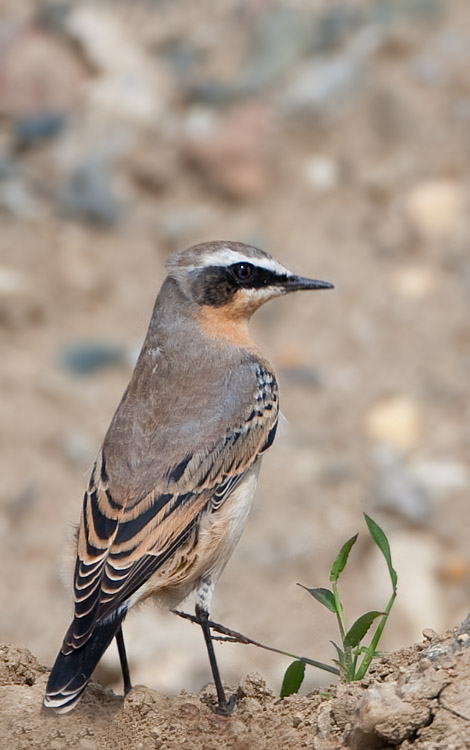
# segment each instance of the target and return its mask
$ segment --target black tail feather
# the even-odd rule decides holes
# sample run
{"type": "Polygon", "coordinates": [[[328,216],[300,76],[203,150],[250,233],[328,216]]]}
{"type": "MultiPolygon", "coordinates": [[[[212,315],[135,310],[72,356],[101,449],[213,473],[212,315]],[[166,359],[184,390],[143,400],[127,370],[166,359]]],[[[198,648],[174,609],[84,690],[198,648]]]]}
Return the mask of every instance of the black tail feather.
{"type": "Polygon", "coordinates": [[[83,646],[65,655],[61,649],[57,657],[50,674],[44,700],[44,705],[63,713],[71,710],[79,700],[88,683],[97,664],[119,629],[126,613],[125,611],[97,625],[90,638],[83,646]]]}

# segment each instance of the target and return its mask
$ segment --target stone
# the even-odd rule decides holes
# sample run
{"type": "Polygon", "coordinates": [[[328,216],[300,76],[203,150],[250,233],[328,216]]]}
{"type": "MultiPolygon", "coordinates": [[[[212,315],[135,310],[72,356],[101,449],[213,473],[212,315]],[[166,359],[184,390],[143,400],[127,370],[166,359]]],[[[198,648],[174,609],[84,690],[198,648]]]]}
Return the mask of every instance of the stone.
{"type": "Polygon", "coordinates": [[[159,69],[146,53],[142,45],[132,36],[131,29],[120,16],[111,9],[80,4],[75,4],[66,18],[65,31],[82,52],[87,62],[98,74],[88,85],[87,90],[91,105],[107,115],[139,125],[152,126],[162,115],[162,107],[167,99],[166,80],[159,69]]]}
{"type": "Polygon", "coordinates": [[[59,352],[59,360],[63,368],[74,375],[88,375],[96,372],[106,367],[122,363],[123,359],[123,351],[121,347],[106,342],[86,341],[84,342],[75,342],[67,345],[59,352]]]}
{"type": "Polygon", "coordinates": [[[5,267],[0,267],[0,296],[14,296],[26,292],[29,286],[26,279],[22,273],[14,269],[5,267]]]}
{"type": "Polygon", "coordinates": [[[464,205],[463,191],[458,182],[444,179],[434,179],[417,184],[407,195],[405,205],[405,210],[412,227],[419,236],[425,240],[439,240],[451,234],[458,224],[463,213],[464,205]]]}
{"type": "Polygon", "coordinates": [[[339,180],[339,171],[338,164],[332,159],[320,156],[316,156],[308,160],[305,166],[305,175],[307,183],[318,191],[325,192],[332,190],[337,187],[339,180]]]}
{"type": "Polygon", "coordinates": [[[0,53],[0,114],[16,118],[28,118],[47,115],[51,113],[58,115],[71,110],[79,101],[82,87],[86,77],[85,70],[75,53],[58,38],[31,24],[19,25],[7,29],[2,27],[2,45],[0,53]]]}
{"type": "Polygon", "coordinates": [[[133,69],[141,63],[142,52],[138,44],[133,40],[130,30],[120,16],[109,9],[79,4],[72,7],[65,19],[64,29],[72,40],[79,46],[89,66],[99,73],[111,73],[125,69],[133,69]]]}
{"type": "Polygon", "coordinates": [[[257,673],[251,673],[241,680],[239,687],[240,692],[243,697],[251,698],[262,701],[266,699],[266,697],[272,697],[273,695],[272,691],[268,688],[267,688],[265,680],[257,673]]]}
{"type": "Polygon", "coordinates": [[[121,205],[114,191],[110,169],[103,159],[86,159],[79,163],[73,171],[64,189],[61,201],[63,211],[72,218],[101,226],[113,225],[117,223],[121,215],[121,205]]]}
{"type": "Polygon", "coordinates": [[[34,221],[41,218],[44,212],[35,197],[19,177],[14,176],[11,178],[0,181],[0,207],[19,219],[34,221]]]}
{"type": "Polygon", "coordinates": [[[380,399],[369,411],[366,421],[366,428],[370,437],[379,442],[387,443],[400,451],[407,452],[416,447],[421,433],[421,418],[419,405],[414,398],[406,394],[397,394],[380,399]]]}
{"type": "MultiPolygon", "coordinates": [[[[423,522],[428,520],[437,502],[446,498],[451,492],[466,489],[470,481],[470,473],[465,466],[456,462],[438,460],[412,459],[405,460],[403,455],[389,443],[382,443],[374,447],[372,455],[377,470],[376,501],[378,507],[399,512],[413,522],[423,522]]],[[[458,564],[456,569],[462,571],[462,565],[458,564]]]]}
{"type": "Polygon", "coordinates": [[[302,12],[285,4],[275,4],[266,6],[262,13],[255,13],[255,23],[247,26],[247,48],[243,63],[230,80],[226,81],[210,78],[201,78],[189,82],[186,93],[189,99],[214,106],[225,106],[229,103],[258,95],[277,82],[288,73],[310,48],[316,32],[313,16],[302,12]]]}
{"type": "Polygon", "coordinates": [[[194,128],[194,119],[183,151],[189,165],[196,169],[209,187],[232,198],[247,199],[259,194],[268,184],[268,148],[270,128],[270,114],[268,109],[259,103],[250,103],[235,107],[228,113],[218,118],[209,118],[199,121],[199,126],[194,128]]]}
{"type": "Polygon", "coordinates": [[[439,697],[440,704],[450,711],[467,720],[470,720],[470,678],[459,680],[459,683],[452,683],[443,689],[439,697]]]}
{"type": "Polygon", "coordinates": [[[429,722],[430,714],[429,706],[422,706],[402,700],[397,694],[396,683],[385,683],[370,686],[365,693],[357,708],[354,724],[353,739],[353,747],[358,749],[366,747],[369,741],[373,747],[374,740],[380,739],[396,745],[415,734],[418,729],[429,722]]]}
{"type": "Polygon", "coordinates": [[[425,488],[436,497],[443,496],[450,491],[462,489],[468,487],[470,480],[470,470],[464,465],[455,461],[448,461],[435,459],[431,461],[421,460],[412,461],[410,467],[414,478],[425,488]]]}
{"type": "Polygon", "coordinates": [[[279,105],[290,116],[306,116],[331,115],[344,110],[344,104],[351,99],[366,80],[365,69],[371,58],[381,44],[382,32],[379,28],[370,26],[361,30],[351,39],[342,52],[320,58],[315,57],[299,70],[286,91],[281,94],[279,105]]]}
{"type": "Polygon", "coordinates": [[[393,447],[388,444],[380,444],[374,449],[373,456],[377,472],[374,493],[374,504],[376,508],[398,514],[415,523],[424,523],[430,520],[434,507],[433,499],[430,492],[414,477],[409,467],[393,447]]]}
{"type": "Polygon", "coordinates": [[[20,119],[15,123],[14,137],[18,148],[29,148],[45,141],[50,140],[60,134],[65,127],[66,123],[64,116],[53,112],[47,112],[20,119]]]}
{"type": "Polygon", "coordinates": [[[433,269],[427,266],[407,266],[398,270],[395,274],[392,281],[394,290],[402,297],[412,300],[419,300],[424,299],[430,295],[436,288],[438,283],[437,277],[433,269]]]}

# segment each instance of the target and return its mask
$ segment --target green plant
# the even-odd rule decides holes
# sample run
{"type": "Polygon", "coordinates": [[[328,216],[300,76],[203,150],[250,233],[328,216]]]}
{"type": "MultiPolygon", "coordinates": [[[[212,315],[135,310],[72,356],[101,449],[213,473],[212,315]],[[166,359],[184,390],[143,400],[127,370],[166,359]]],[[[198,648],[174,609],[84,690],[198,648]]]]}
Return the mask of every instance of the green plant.
{"type": "MultiPolygon", "coordinates": [[[[327,609],[336,615],[341,642],[341,646],[334,642],[337,658],[332,660],[338,667],[340,676],[343,681],[348,682],[363,679],[373,659],[377,654],[377,647],[397,594],[397,575],[392,565],[389,542],[384,532],[373,519],[364,514],[369,533],[385,559],[392,584],[392,593],[384,611],[368,611],[361,616],[347,629],[343,608],[338,591],[338,580],[346,565],[351,551],[357,539],[357,534],[349,539],[341,548],[330,570],[331,589],[323,588],[310,588],[299,584],[327,609]],[[378,624],[368,646],[363,645],[363,641],[372,625],[378,618],[378,624]]],[[[285,697],[298,691],[304,678],[306,660],[298,659],[290,664],[285,673],[281,689],[281,697],[285,697]]],[[[323,669],[324,665],[316,665],[323,669]]]]}

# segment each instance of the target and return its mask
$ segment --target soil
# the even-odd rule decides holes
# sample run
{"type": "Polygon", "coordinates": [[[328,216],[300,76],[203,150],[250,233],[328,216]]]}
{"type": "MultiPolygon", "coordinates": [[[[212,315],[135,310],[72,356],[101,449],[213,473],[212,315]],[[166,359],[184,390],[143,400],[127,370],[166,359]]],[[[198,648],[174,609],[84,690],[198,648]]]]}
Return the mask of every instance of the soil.
{"type": "Polygon", "coordinates": [[[281,700],[275,696],[257,673],[247,676],[236,689],[237,706],[230,718],[214,713],[215,692],[209,687],[195,695],[183,692],[179,696],[169,697],[145,687],[135,686],[125,699],[93,682],[88,688],[79,706],[69,714],[57,716],[40,705],[48,673],[27,650],[4,645],[0,647],[0,734],[4,743],[16,750],[29,750],[33,748],[93,750],[179,750],[184,747],[193,750],[272,750],[308,748],[312,750],[384,750],[394,748],[405,750],[464,750],[470,746],[470,619],[460,628],[442,636],[429,632],[424,642],[380,658],[362,682],[335,686],[302,696],[294,695],[281,700]]]}

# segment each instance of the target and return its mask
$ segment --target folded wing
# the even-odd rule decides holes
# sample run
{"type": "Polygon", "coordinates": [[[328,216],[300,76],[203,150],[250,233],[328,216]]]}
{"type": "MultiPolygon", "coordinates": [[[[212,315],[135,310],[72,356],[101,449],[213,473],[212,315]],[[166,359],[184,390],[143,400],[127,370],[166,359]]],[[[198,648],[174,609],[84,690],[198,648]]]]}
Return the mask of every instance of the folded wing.
{"type": "Polygon", "coordinates": [[[259,456],[273,441],[278,421],[278,402],[276,381],[270,373],[258,367],[258,389],[252,402],[256,404],[241,423],[234,427],[217,442],[194,454],[189,454],[169,469],[167,477],[145,496],[134,501],[118,501],[112,494],[112,479],[108,476],[105,456],[101,452],[95,465],[85,497],[80,525],[74,583],[75,617],[64,639],[62,653],[66,654],[81,647],[88,641],[97,625],[126,612],[130,598],[174,553],[180,546],[194,544],[197,536],[197,527],[202,513],[209,509],[216,512],[259,456]]]}

